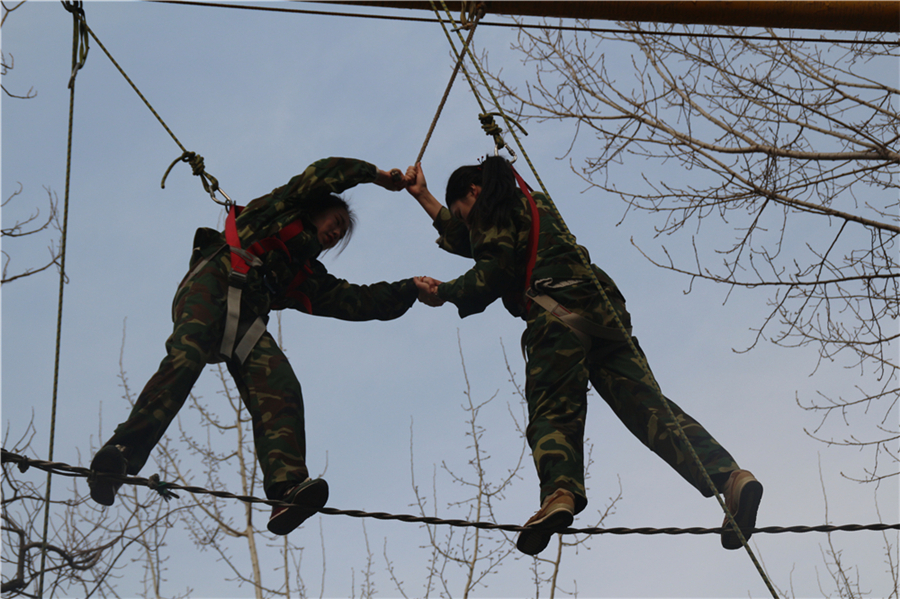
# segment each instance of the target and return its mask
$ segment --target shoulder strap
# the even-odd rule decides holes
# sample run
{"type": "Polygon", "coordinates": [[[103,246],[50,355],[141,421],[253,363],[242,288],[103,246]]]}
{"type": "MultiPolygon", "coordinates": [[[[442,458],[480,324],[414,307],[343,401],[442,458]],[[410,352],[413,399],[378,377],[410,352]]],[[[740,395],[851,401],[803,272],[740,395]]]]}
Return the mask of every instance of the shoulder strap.
{"type": "MultiPolygon", "coordinates": [[[[524,290],[530,288],[533,270],[536,262],[537,249],[539,241],[540,223],[540,219],[536,204],[531,193],[529,186],[513,167],[513,172],[520,188],[528,201],[532,219],[531,224],[526,251],[528,255],[528,261],[526,267],[526,274],[524,284],[524,290]]],[[[530,302],[530,298],[526,304],[526,310],[530,302]]]]}

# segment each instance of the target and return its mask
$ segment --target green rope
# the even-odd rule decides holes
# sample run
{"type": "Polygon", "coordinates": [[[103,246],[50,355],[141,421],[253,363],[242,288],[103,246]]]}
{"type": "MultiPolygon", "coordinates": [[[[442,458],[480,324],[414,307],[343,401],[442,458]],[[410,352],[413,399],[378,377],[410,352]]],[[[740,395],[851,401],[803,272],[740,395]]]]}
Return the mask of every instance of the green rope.
{"type": "Polygon", "coordinates": [[[156,118],[182,151],[182,155],[174,161],[167,170],[162,182],[162,187],[164,188],[165,179],[172,167],[179,161],[190,162],[193,168],[193,174],[201,177],[204,190],[208,192],[214,202],[227,206],[232,203],[230,199],[219,187],[216,178],[206,172],[203,166],[203,159],[195,153],[187,150],[141,92],[86,23],[83,23],[84,29],[94,40],[156,118]],[[218,200],[215,194],[216,190],[227,199],[226,203],[218,200]],[[199,163],[199,169],[194,165],[199,163]]]}
{"type": "MultiPolygon", "coordinates": [[[[632,352],[638,357],[638,363],[648,376],[651,386],[661,397],[671,420],[675,423],[677,432],[684,443],[708,487],[712,490],[730,525],[753,562],[773,597],[777,599],[777,593],[754,554],[711,478],[707,472],[674,413],[668,401],[663,394],[644,356],[638,349],[632,337],[614,308],[608,296],[596,276],[584,249],[575,242],[575,238],[567,227],[537,171],[527,154],[521,141],[510,124],[512,120],[507,117],[488,82],[476,58],[470,49],[464,49],[478,73],[485,88],[516,142],[545,196],[552,211],[562,225],[564,233],[578,250],[584,265],[590,274],[591,280],[597,288],[609,311],[613,316],[618,327],[624,331],[632,352]]],[[[486,112],[479,95],[469,77],[470,84],[482,110],[483,116],[486,112]]],[[[445,3],[440,0],[449,21],[455,25],[453,18],[445,3]]],[[[447,36],[455,50],[455,45],[444,27],[447,36]]],[[[492,128],[491,134],[497,136],[492,128]]]]}
{"type": "MultiPolygon", "coordinates": [[[[49,447],[48,456],[52,461],[55,444],[55,429],[58,400],[63,303],[66,278],[65,269],[67,238],[67,224],[69,208],[75,92],[75,78],[77,73],[85,64],[88,48],[83,2],[63,2],[63,7],[73,15],[73,35],[72,70],[68,85],[70,92],[68,119],[67,153],[63,216],[61,228],[59,274],[58,307],[50,419],[49,447]]],[[[48,544],[49,518],[51,499],[52,475],[48,472],[42,539],[42,546],[37,597],[43,596],[44,580],[48,544]]]]}

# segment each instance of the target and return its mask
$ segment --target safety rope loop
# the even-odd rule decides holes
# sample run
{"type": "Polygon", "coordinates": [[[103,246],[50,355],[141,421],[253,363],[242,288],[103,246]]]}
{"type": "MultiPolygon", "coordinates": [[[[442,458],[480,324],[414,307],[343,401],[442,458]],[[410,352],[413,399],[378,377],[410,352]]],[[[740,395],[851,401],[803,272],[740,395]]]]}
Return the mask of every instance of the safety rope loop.
{"type": "Polygon", "coordinates": [[[200,177],[204,190],[208,193],[213,201],[228,208],[232,205],[232,201],[219,187],[217,179],[212,175],[205,171],[204,161],[203,157],[194,152],[188,151],[184,151],[182,155],[175,159],[166,170],[161,182],[161,187],[165,189],[165,182],[172,168],[179,162],[185,162],[190,164],[194,175],[200,177]],[[219,200],[215,195],[217,191],[225,197],[226,201],[219,200]]]}
{"type": "Polygon", "coordinates": [[[470,30],[475,28],[478,22],[483,18],[486,13],[486,2],[468,1],[464,0],[461,2],[460,19],[460,25],[452,30],[455,32],[462,30],[470,30]]]}
{"type": "MultiPolygon", "coordinates": [[[[486,134],[493,137],[495,144],[495,155],[499,155],[499,151],[505,148],[512,157],[511,164],[516,162],[517,156],[512,146],[506,143],[502,137],[502,128],[495,123],[493,116],[505,116],[501,113],[495,112],[480,114],[478,117],[486,134]]],[[[516,125],[525,136],[527,133],[519,122],[509,117],[505,117],[508,121],[516,125]]]]}
{"type": "Polygon", "coordinates": [[[83,5],[83,2],[79,0],[72,2],[61,0],[64,8],[73,15],[75,31],[75,36],[78,40],[78,57],[74,64],[67,87],[69,89],[73,89],[75,78],[77,73],[85,64],[89,48],[89,38],[83,5]]]}

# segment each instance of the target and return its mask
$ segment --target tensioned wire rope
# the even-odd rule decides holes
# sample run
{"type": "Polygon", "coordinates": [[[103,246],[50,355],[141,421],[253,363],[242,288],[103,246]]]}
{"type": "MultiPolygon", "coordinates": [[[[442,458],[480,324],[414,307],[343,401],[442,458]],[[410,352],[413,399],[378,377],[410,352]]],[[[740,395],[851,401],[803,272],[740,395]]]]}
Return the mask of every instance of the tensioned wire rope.
{"type": "MultiPolygon", "coordinates": [[[[162,481],[155,474],[147,478],[134,476],[94,473],[88,468],[74,466],[61,462],[33,459],[2,449],[2,464],[15,464],[21,473],[32,467],[57,475],[68,477],[98,477],[134,486],[145,486],[167,500],[178,497],[173,491],[184,491],[194,494],[204,494],[219,498],[234,499],[250,504],[291,507],[295,504],[247,495],[240,495],[229,492],[162,481]]],[[[393,520],[412,523],[516,532],[526,529],[520,525],[410,515],[381,512],[371,512],[323,507],[318,512],[327,515],[340,515],[358,518],[369,518],[381,520],[393,520]]],[[[690,527],[686,528],[668,527],[663,528],[645,527],[630,528],[626,527],[568,528],[560,534],[663,535],[694,535],[721,534],[722,528],[690,527]]],[[[879,531],[900,530],[900,524],[874,523],[868,524],[769,526],[754,529],[754,534],[773,534],[786,533],[879,531]]]]}
{"type": "MultiPolygon", "coordinates": [[[[725,514],[727,521],[744,547],[772,596],[777,599],[777,593],[736,522],[733,515],[720,494],[673,411],[670,404],[663,394],[645,358],[638,348],[631,335],[614,308],[607,294],[598,280],[584,249],[576,243],[575,238],[566,225],[517,134],[511,125],[512,121],[506,114],[488,82],[469,44],[465,44],[459,53],[437,8],[436,3],[432,0],[432,5],[451,46],[460,63],[464,62],[467,53],[493,103],[537,181],[553,214],[559,221],[565,235],[577,249],[583,263],[608,310],[612,315],[617,326],[624,334],[628,344],[642,370],[646,373],[650,386],[661,398],[668,416],[675,425],[677,433],[698,469],[707,485],[712,491],[725,514]]],[[[462,69],[466,75],[481,110],[480,120],[485,126],[488,113],[477,89],[463,64],[462,69]]],[[[484,131],[494,137],[495,147],[498,151],[503,145],[499,129],[495,127],[484,131]]],[[[444,0],[440,0],[448,21],[452,24],[462,42],[462,35],[444,0]]]]}
{"type": "MultiPolygon", "coordinates": [[[[71,165],[71,143],[74,97],[74,80],[86,57],[88,45],[87,35],[93,38],[174,140],[183,151],[183,155],[172,163],[166,173],[180,160],[191,163],[195,175],[201,176],[204,188],[217,203],[221,203],[214,195],[217,190],[230,200],[219,188],[215,178],[204,172],[202,158],[186,150],[169,128],[86,23],[84,12],[77,3],[75,11],[64,1],[64,6],[72,13],[75,25],[75,38],[73,42],[73,69],[69,84],[71,90],[70,99],[69,152],[64,210],[63,238],[61,244],[61,288],[64,283],[64,252],[69,190],[69,177],[71,165]],[[78,51],[79,40],[81,44],[80,57],[78,51]]],[[[51,432],[50,461],[33,460],[3,450],[3,462],[17,462],[22,473],[31,465],[48,472],[48,496],[50,487],[49,480],[52,474],[63,474],[69,476],[99,476],[88,469],[69,466],[63,463],[52,461],[53,447],[53,431],[55,424],[56,386],[54,381],[54,397],[51,415],[51,432]]],[[[524,527],[512,525],[501,525],[490,523],[388,514],[383,512],[369,513],[356,510],[338,510],[331,508],[323,508],[319,511],[326,514],[342,514],[357,517],[371,517],[381,519],[440,524],[512,531],[522,531],[524,527]]],[[[147,486],[155,490],[164,498],[168,499],[172,497],[171,489],[182,489],[192,493],[205,493],[220,497],[234,498],[251,503],[263,503],[271,505],[291,505],[280,502],[236,495],[226,492],[206,490],[200,487],[185,486],[159,481],[158,477],[152,476],[148,479],[99,474],[129,484],[147,486]]],[[[579,529],[566,529],[566,533],[607,534],[720,534],[721,528],[708,529],[698,528],[680,529],[676,528],[658,529],[644,527],[636,529],[620,528],[603,529],[599,528],[579,529]]],[[[771,527],[757,529],[753,532],[787,532],[881,530],[900,529],[900,524],[879,524],[868,525],[817,526],[771,527]]],[[[461,62],[467,52],[478,70],[487,89],[493,94],[471,51],[464,42],[463,53],[456,53],[461,62]]],[[[538,175],[514,131],[509,128],[548,199],[550,199],[538,175]]],[[[494,136],[498,148],[502,143],[499,127],[484,124],[486,132],[494,136]]],[[[460,64],[480,104],[481,99],[464,65],[460,64]]],[[[443,22],[442,26],[455,53],[455,46],[443,22]]],[[[510,118],[500,109],[500,114],[509,127],[510,118]]],[[[62,319],[62,294],[61,290],[58,321],[62,319]]],[[[46,545],[47,521],[49,516],[45,515],[44,545],[46,545]]],[[[58,325],[57,342],[57,363],[59,352],[59,331],[62,327],[58,325]]],[[[476,24],[472,23],[469,37],[470,41],[476,24]]],[[[493,98],[495,105],[500,108],[499,103],[493,98]]],[[[447,10],[449,20],[454,21],[447,10]]],[[[40,584],[42,589],[43,579],[42,575],[40,584]]],[[[741,537],[745,547],[747,542],[741,537]]]]}

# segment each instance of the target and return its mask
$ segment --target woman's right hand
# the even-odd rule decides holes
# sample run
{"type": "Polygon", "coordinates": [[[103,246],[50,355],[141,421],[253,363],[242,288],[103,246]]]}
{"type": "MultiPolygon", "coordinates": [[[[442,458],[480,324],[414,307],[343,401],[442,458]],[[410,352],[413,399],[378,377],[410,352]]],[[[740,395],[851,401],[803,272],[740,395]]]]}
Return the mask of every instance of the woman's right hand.
{"type": "Polygon", "coordinates": [[[441,205],[428,190],[427,184],[421,163],[418,163],[414,166],[408,167],[404,178],[408,181],[407,190],[419,203],[430,217],[434,220],[440,212],[441,205]]]}
{"type": "Polygon", "coordinates": [[[419,199],[422,194],[427,194],[428,192],[427,183],[420,162],[415,165],[408,167],[406,173],[406,180],[410,182],[407,186],[407,190],[414,198],[419,199]]]}

